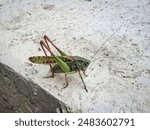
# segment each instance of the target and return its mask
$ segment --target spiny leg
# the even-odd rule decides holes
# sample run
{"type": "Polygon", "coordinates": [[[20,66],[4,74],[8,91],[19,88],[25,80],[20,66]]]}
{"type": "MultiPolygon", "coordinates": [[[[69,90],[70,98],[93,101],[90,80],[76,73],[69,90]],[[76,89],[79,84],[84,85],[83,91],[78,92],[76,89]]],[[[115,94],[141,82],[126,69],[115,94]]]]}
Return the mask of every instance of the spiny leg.
{"type": "MultiPolygon", "coordinates": [[[[59,49],[59,53],[63,56],[63,55],[66,56],[68,56],[64,53],[52,43],[52,42],[46,35],[44,36],[45,44],[42,40],[40,43],[42,47],[42,49],[43,49],[46,56],[47,56],[45,49],[46,48],[51,55],[54,56],[55,60],[55,61],[62,70],[66,73],[70,73],[70,67],[66,64],[68,63],[65,63],[62,59],[58,58],[54,53],[53,54],[48,44],[48,40],[58,51],[59,49]]],[[[52,72],[53,76],[54,75],[52,66],[51,65],[49,58],[48,61],[49,59],[49,64],[51,68],[52,72]]],[[[65,73],[66,86],[65,87],[69,86],[68,85],[68,81],[65,73]]]]}
{"type": "Polygon", "coordinates": [[[50,40],[48,36],[44,35],[44,39],[48,47],[50,48],[47,42],[48,40],[50,42],[61,55],[62,56],[68,56],[66,57],[72,61],[75,59],[71,56],[69,56],[61,50],[50,40]]]}
{"type": "Polygon", "coordinates": [[[48,45],[47,41],[49,41],[56,49],[62,56],[67,56],[67,54],[66,54],[56,46],[55,45],[48,37],[49,36],[44,35],[44,39],[47,45],[48,45]]]}
{"type": "MultiPolygon", "coordinates": [[[[66,63],[60,58],[53,53],[50,48],[48,44],[48,41],[51,42],[51,41],[46,35],[44,36],[45,44],[42,40],[41,44],[43,48],[45,47],[53,57],[54,57],[55,61],[58,65],[65,73],[70,72],[70,67],[66,64],[68,63],[66,63]],[[48,39],[49,40],[47,40],[47,39],[48,39]]],[[[46,53],[46,52],[45,51],[45,53],[46,53]]],[[[63,53],[63,52],[62,51],[62,53],[63,53]]]]}
{"type": "Polygon", "coordinates": [[[85,89],[87,93],[88,91],[86,87],[85,83],[81,75],[80,71],[78,71],[80,77],[84,85],[84,89],[85,89]]]}
{"type": "MultiPolygon", "coordinates": [[[[52,55],[51,52],[51,50],[47,43],[45,44],[41,39],[40,44],[43,50],[49,64],[52,74],[50,77],[53,78],[54,76],[54,74],[51,63],[46,52],[45,48],[48,50],[51,55],[52,55]]],[[[46,78],[48,78],[47,76],[46,78]]]]}

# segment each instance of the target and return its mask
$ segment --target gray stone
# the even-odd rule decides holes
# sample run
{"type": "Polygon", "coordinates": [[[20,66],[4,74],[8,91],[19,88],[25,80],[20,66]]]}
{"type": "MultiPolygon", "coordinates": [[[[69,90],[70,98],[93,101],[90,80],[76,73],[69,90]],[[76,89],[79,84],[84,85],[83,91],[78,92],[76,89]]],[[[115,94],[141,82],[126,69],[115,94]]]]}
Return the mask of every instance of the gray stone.
{"type": "Polygon", "coordinates": [[[46,112],[53,113],[57,112],[57,109],[62,109],[62,105],[64,110],[65,106],[65,105],[54,97],[48,93],[46,92],[36,84],[32,83],[32,82],[27,80],[20,75],[13,71],[12,69],[5,65],[1,63],[0,64],[0,96],[0,112],[40,112],[44,113],[46,112]]]}

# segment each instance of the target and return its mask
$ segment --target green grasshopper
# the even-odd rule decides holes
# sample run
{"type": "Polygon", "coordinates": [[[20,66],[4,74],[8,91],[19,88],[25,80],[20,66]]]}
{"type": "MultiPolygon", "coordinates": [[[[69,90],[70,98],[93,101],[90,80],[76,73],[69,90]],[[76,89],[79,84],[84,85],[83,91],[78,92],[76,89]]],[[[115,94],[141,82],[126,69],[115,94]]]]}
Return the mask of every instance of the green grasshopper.
{"type": "Polygon", "coordinates": [[[79,75],[83,83],[85,91],[88,92],[87,88],[83,79],[80,71],[82,71],[85,76],[86,76],[85,72],[87,68],[92,61],[91,61],[95,56],[98,52],[105,44],[107,42],[118,32],[123,24],[117,29],[117,31],[112,34],[100,47],[92,57],[91,60],[89,60],[79,56],[70,56],[65,53],[57,47],[54,44],[45,34],[44,37],[44,41],[42,40],[41,39],[40,44],[44,52],[45,56],[35,56],[29,57],[29,61],[34,62],[32,63],[45,64],[49,64],[52,75],[50,77],[54,78],[54,73],[64,73],[65,75],[66,84],[65,87],[69,86],[68,85],[67,75],[70,74],[72,74],[78,72],[79,75]],[[60,54],[60,56],[56,56],[51,50],[49,45],[48,42],[52,44],[60,54]],[[49,57],[47,53],[45,52],[48,51],[50,55],[49,57]]]}
{"type": "Polygon", "coordinates": [[[65,75],[66,84],[65,87],[69,86],[68,85],[67,75],[70,74],[72,74],[78,72],[79,75],[83,83],[85,89],[87,93],[88,92],[87,88],[80,72],[81,70],[86,77],[85,72],[90,63],[90,61],[89,60],[82,57],[76,56],[70,56],[65,53],[57,47],[54,44],[45,34],[44,36],[44,41],[42,40],[41,39],[40,44],[44,52],[45,56],[35,56],[29,57],[29,61],[33,62],[31,63],[45,64],[49,64],[52,75],[50,77],[54,78],[54,73],[64,73],[65,75]],[[60,54],[60,56],[56,56],[51,50],[49,45],[48,42],[52,44],[60,54]],[[50,55],[49,57],[46,51],[47,50],[50,55]]]}

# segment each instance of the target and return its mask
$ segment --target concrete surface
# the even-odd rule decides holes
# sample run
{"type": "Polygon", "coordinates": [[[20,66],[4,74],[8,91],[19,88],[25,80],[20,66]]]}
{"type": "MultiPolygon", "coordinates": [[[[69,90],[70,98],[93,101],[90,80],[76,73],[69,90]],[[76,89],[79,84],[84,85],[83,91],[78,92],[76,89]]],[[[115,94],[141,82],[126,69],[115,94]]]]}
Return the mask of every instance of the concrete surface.
{"type": "Polygon", "coordinates": [[[0,63],[0,96],[0,112],[33,112],[45,112],[54,113],[64,111],[62,112],[67,112],[67,109],[63,103],[59,101],[48,93],[44,91],[41,87],[36,84],[34,84],[30,81],[25,79],[20,75],[19,75],[12,70],[12,69],[5,65],[0,63]]]}
{"type": "Polygon", "coordinates": [[[149,0],[128,0],[124,1],[120,0],[93,0],[89,1],[81,0],[4,0],[0,2],[0,53],[0,62],[6,64],[26,79],[30,79],[34,83],[39,85],[42,89],[52,95],[67,106],[70,112],[150,112],[150,14],[150,4],[149,0]],[[85,82],[89,91],[87,94],[85,91],[83,85],[78,75],[76,74],[68,76],[69,82],[69,86],[65,89],[63,89],[65,81],[63,74],[57,74],[54,79],[45,79],[44,76],[50,75],[48,66],[33,64],[28,61],[28,57],[36,55],[44,55],[40,47],[39,42],[45,34],[49,36],[53,40],[56,45],[70,55],[78,55],[90,59],[94,55],[98,48],[103,46],[94,58],[87,70],[88,77],[84,77],[85,82]],[[121,26],[120,30],[103,45],[103,43],[121,26]]]}

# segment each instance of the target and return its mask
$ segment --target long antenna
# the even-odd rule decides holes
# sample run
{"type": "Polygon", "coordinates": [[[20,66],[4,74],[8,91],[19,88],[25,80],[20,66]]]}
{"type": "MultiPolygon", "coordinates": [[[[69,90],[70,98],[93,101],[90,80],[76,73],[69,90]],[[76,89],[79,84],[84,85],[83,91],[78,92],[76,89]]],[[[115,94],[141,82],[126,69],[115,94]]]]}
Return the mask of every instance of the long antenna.
{"type": "Polygon", "coordinates": [[[95,53],[90,60],[91,63],[91,61],[96,55],[99,51],[105,44],[106,43],[118,32],[119,32],[121,27],[124,25],[122,23],[121,26],[111,35],[110,36],[100,47],[95,53]]]}

